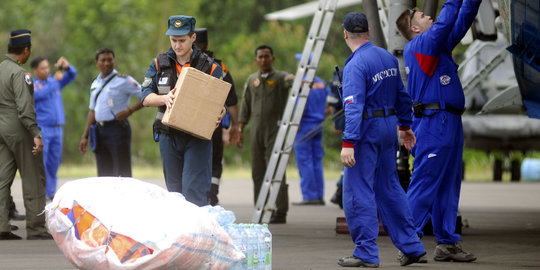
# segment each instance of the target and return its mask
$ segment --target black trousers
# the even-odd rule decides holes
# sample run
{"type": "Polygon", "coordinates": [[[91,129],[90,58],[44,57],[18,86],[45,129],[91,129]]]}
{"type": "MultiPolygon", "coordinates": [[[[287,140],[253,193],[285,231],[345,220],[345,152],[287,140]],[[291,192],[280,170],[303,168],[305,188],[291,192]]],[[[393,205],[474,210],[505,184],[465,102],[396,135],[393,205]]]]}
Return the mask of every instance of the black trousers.
{"type": "Polygon", "coordinates": [[[212,136],[212,148],[212,177],[216,177],[216,178],[220,179],[223,171],[223,162],[222,164],[224,146],[222,136],[223,132],[221,126],[219,126],[214,132],[212,136]]]}
{"type": "Polygon", "coordinates": [[[122,121],[112,121],[102,126],[98,124],[98,146],[95,153],[97,166],[97,173],[99,177],[106,176],[116,176],[131,177],[132,175],[131,160],[131,129],[128,120],[124,120],[122,121]]]}

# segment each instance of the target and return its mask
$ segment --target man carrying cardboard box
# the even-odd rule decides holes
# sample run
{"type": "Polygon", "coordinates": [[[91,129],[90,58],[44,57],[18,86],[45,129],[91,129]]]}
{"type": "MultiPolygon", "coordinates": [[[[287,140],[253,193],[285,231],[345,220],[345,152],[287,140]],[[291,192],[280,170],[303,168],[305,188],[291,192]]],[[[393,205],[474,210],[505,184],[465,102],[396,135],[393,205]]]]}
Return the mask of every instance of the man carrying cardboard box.
{"type": "MultiPolygon", "coordinates": [[[[173,106],[176,82],[183,67],[193,67],[217,78],[222,78],[222,69],[213,59],[198,50],[193,44],[197,37],[194,32],[196,20],[192,16],[176,15],[169,17],[166,35],[170,38],[171,47],[168,52],[159,55],[153,59],[145,75],[141,99],[144,106],[159,107],[153,127],[154,131],[154,139],[159,142],[166,185],[169,191],[182,193],[188,201],[200,206],[207,204],[207,194],[210,188],[211,180],[212,141],[201,139],[187,133],[171,127],[165,126],[161,121],[166,110],[170,110],[173,106]]],[[[217,125],[226,111],[222,110],[222,115],[216,115],[217,125]]]]}

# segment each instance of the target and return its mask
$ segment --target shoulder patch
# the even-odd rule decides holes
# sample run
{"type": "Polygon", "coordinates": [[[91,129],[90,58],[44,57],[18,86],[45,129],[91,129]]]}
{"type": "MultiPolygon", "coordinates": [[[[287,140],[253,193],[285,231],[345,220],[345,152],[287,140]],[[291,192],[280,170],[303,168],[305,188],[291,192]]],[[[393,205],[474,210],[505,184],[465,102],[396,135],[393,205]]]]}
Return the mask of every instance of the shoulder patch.
{"type": "Polygon", "coordinates": [[[29,85],[33,84],[32,83],[32,77],[30,73],[28,72],[26,72],[25,75],[25,82],[29,85]]]}
{"type": "Polygon", "coordinates": [[[152,80],[153,79],[149,77],[145,77],[143,83],[142,82],[142,87],[147,87],[151,84],[152,80]]]}
{"type": "Polygon", "coordinates": [[[258,87],[260,84],[260,80],[259,78],[255,78],[252,83],[253,85],[253,87],[258,87]]]}

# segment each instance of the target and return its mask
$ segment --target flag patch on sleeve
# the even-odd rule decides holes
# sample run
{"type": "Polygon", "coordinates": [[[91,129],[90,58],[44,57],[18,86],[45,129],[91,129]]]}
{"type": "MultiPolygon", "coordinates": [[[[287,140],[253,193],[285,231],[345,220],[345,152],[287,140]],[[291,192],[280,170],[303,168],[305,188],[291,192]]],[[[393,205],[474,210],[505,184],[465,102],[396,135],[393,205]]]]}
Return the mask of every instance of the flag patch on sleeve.
{"type": "Polygon", "coordinates": [[[354,102],[353,96],[351,95],[352,96],[348,96],[344,98],[344,102],[345,104],[349,104],[354,102]]]}

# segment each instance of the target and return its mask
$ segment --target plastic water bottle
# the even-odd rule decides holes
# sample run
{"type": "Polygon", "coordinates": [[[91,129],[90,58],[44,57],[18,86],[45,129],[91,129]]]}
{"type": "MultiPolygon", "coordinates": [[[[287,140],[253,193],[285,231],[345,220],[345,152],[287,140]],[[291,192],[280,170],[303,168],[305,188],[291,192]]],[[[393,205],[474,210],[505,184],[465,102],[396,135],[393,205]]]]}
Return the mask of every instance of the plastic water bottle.
{"type": "Polygon", "coordinates": [[[231,225],[235,222],[236,218],[233,212],[228,210],[225,210],[223,207],[219,206],[204,206],[203,208],[207,210],[210,215],[212,215],[221,226],[231,225]]]}
{"type": "MultiPolygon", "coordinates": [[[[231,224],[224,227],[227,232],[232,239],[233,240],[233,244],[237,247],[237,249],[245,255],[245,248],[242,248],[243,243],[242,242],[242,228],[237,224],[231,224]]],[[[247,265],[247,261],[245,257],[243,257],[245,258],[235,264],[228,269],[230,270],[242,270],[246,269],[247,265]]]]}
{"type": "Polygon", "coordinates": [[[247,224],[247,228],[246,230],[248,238],[248,268],[249,270],[253,270],[257,269],[258,256],[257,255],[257,236],[255,232],[253,224],[247,224]]]}
{"type": "Polygon", "coordinates": [[[272,269],[271,261],[272,259],[272,235],[268,228],[268,224],[263,224],[262,227],[262,232],[264,236],[264,259],[263,263],[264,267],[263,269],[268,270],[272,269]]]}
{"type": "Polygon", "coordinates": [[[245,257],[241,262],[242,269],[248,269],[249,252],[248,243],[248,235],[247,224],[241,224],[237,227],[239,228],[240,238],[240,247],[242,252],[245,256],[245,257]]]}
{"type": "Polygon", "coordinates": [[[263,270],[264,268],[265,248],[264,238],[264,234],[262,225],[258,224],[254,224],[254,230],[256,234],[257,238],[257,247],[258,253],[257,251],[258,260],[257,258],[258,264],[257,269],[263,270]]]}

